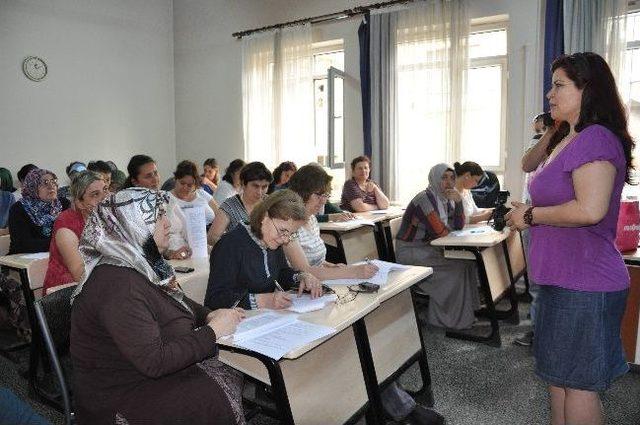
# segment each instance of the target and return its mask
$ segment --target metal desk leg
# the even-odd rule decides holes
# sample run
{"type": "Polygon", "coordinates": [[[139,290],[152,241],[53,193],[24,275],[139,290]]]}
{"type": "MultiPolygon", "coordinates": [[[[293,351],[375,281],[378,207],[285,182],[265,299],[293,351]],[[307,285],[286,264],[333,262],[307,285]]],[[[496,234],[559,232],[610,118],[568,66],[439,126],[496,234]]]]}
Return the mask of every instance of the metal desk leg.
{"type": "Polygon", "coordinates": [[[476,342],[482,342],[492,346],[501,347],[501,341],[499,329],[499,324],[493,299],[490,289],[488,278],[481,251],[475,247],[466,249],[473,253],[476,259],[481,289],[484,295],[489,319],[491,324],[491,332],[487,335],[476,335],[460,331],[447,331],[445,336],[452,338],[468,340],[476,342]]]}
{"type": "Polygon", "coordinates": [[[366,388],[369,400],[369,407],[366,413],[366,420],[368,425],[373,424],[384,424],[384,411],[382,405],[379,386],[372,355],[365,323],[363,318],[352,324],[359,356],[366,388]]]}
{"type": "Polygon", "coordinates": [[[429,365],[425,347],[423,331],[419,320],[416,299],[412,292],[412,300],[416,322],[418,329],[419,337],[420,335],[421,350],[418,362],[420,370],[422,382],[422,387],[420,390],[410,393],[415,396],[421,396],[424,400],[423,404],[429,407],[433,407],[434,403],[434,398],[431,385],[432,384],[429,365]]]}
{"type": "Polygon", "coordinates": [[[504,316],[498,318],[503,318],[508,319],[510,323],[517,325],[519,324],[518,303],[515,284],[516,280],[514,276],[511,264],[510,259],[508,248],[506,240],[503,240],[502,243],[503,251],[507,267],[509,278],[510,283],[509,294],[510,304],[511,306],[509,311],[503,312],[499,312],[504,316]]]}

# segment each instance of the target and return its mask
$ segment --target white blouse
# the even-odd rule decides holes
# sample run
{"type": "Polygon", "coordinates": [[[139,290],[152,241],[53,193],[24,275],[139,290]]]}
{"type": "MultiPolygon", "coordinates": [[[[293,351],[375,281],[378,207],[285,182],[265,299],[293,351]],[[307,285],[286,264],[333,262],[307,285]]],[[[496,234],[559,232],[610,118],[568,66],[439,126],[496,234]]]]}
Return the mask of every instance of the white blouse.
{"type": "Polygon", "coordinates": [[[210,207],[209,203],[212,198],[212,196],[202,189],[196,189],[196,197],[191,201],[185,201],[178,198],[171,192],[168,192],[178,206],[181,208],[186,208],[190,207],[203,206],[205,213],[205,220],[207,225],[211,224],[215,217],[214,210],[210,207]]]}
{"type": "Polygon", "coordinates": [[[461,196],[462,200],[466,223],[470,222],[471,217],[481,212],[480,211],[475,202],[472,195],[471,190],[466,189],[461,192],[461,196]]]}

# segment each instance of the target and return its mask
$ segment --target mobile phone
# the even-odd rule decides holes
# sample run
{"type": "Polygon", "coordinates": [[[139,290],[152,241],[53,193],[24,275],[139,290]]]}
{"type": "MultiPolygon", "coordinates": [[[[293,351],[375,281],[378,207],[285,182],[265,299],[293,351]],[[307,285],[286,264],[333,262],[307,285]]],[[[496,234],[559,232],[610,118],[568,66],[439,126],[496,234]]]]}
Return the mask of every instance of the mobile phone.
{"type": "Polygon", "coordinates": [[[360,282],[358,285],[359,289],[363,292],[370,293],[378,292],[380,285],[369,282],[360,282]]]}
{"type": "Polygon", "coordinates": [[[190,273],[194,271],[195,269],[191,267],[180,266],[176,266],[175,268],[174,266],[174,270],[179,273],[190,273]]]}

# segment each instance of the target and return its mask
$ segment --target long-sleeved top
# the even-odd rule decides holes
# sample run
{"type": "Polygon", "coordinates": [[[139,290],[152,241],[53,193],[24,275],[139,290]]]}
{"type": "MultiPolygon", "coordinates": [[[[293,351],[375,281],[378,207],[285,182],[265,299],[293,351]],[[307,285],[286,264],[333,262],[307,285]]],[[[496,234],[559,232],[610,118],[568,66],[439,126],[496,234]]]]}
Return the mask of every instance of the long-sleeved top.
{"type": "Polygon", "coordinates": [[[188,311],[160,289],[148,282],[144,276],[133,269],[109,265],[99,265],[93,271],[86,282],[82,291],[75,299],[72,307],[71,330],[71,354],[74,370],[74,393],[78,423],[95,424],[112,423],[116,411],[129,419],[148,418],[151,423],[176,423],[177,419],[168,417],[160,422],[153,422],[161,414],[162,404],[158,407],[158,401],[175,396],[174,392],[183,393],[188,397],[167,400],[168,408],[185,423],[214,423],[215,413],[222,414],[228,407],[198,409],[202,398],[210,399],[209,394],[224,391],[195,364],[217,354],[216,334],[209,326],[202,326],[210,310],[186,298],[186,302],[192,311],[188,311]],[[145,410],[145,406],[154,406],[153,410],[145,410]]]}
{"type": "Polygon", "coordinates": [[[405,242],[420,241],[429,242],[432,240],[445,236],[452,230],[458,230],[464,228],[465,220],[464,210],[462,202],[455,202],[452,207],[451,202],[447,202],[446,207],[447,208],[446,215],[448,218],[446,224],[441,218],[444,212],[439,210],[443,207],[437,201],[434,194],[428,189],[420,192],[414,197],[407,207],[403,215],[402,222],[396,238],[405,242]]]}
{"type": "Polygon", "coordinates": [[[246,309],[252,308],[251,298],[256,294],[273,292],[275,288],[275,279],[286,290],[292,286],[295,272],[288,264],[283,249],[270,250],[266,247],[254,236],[246,225],[240,223],[231,231],[227,233],[216,243],[210,257],[210,272],[204,305],[212,309],[231,307],[237,300],[241,299],[239,306],[246,309]]]}
{"type": "MultiPolygon", "coordinates": [[[[51,238],[43,235],[40,227],[34,224],[20,202],[16,202],[11,208],[9,215],[9,230],[11,238],[9,254],[48,252],[50,244],[51,238]]],[[[70,200],[63,198],[59,200],[62,204],[62,210],[66,210],[70,205],[70,200]]]]}

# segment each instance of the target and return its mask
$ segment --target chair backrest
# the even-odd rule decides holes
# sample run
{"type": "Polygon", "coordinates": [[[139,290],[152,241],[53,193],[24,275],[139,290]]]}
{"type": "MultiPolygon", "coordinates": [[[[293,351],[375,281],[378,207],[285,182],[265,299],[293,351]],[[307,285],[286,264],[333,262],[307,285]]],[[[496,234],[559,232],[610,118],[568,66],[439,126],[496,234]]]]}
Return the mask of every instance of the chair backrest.
{"type": "Polygon", "coordinates": [[[391,233],[392,241],[394,251],[396,247],[396,236],[399,231],[402,221],[402,217],[396,217],[398,218],[391,219],[389,222],[390,229],[391,233]]]}
{"type": "Polygon", "coordinates": [[[495,202],[498,196],[498,192],[500,191],[500,182],[495,173],[491,171],[485,171],[482,178],[476,187],[470,190],[475,203],[480,208],[492,208],[495,206],[495,202]]]}
{"type": "Polygon", "coordinates": [[[60,362],[60,357],[68,353],[70,344],[71,312],[71,305],[70,300],[75,287],[71,286],[54,292],[34,302],[35,314],[38,322],[40,342],[46,350],[59,383],[61,393],[63,401],[66,421],[67,424],[71,424],[73,415],[71,404],[71,397],[63,369],[60,362]]]}
{"type": "Polygon", "coordinates": [[[0,256],[4,256],[8,254],[10,245],[10,235],[1,235],[0,238],[0,256]]]}

